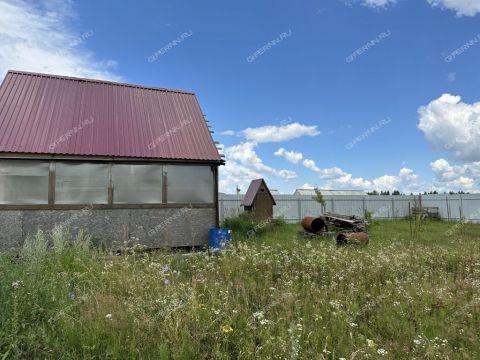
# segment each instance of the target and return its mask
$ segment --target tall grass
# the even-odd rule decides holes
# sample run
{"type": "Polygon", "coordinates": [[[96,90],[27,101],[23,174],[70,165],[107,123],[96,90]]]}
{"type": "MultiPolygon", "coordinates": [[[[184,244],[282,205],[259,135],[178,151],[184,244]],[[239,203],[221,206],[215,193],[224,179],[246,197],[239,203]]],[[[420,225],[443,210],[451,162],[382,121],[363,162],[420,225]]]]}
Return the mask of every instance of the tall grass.
{"type": "Polygon", "coordinates": [[[392,359],[478,359],[480,355],[480,253],[479,226],[468,225],[461,234],[445,235],[454,223],[427,223],[416,241],[411,241],[408,221],[380,223],[371,227],[370,246],[338,248],[332,239],[309,240],[299,236],[296,224],[274,228],[256,236],[255,241],[237,235],[234,249],[211,255],[207,252],[185,254],[162,252],[152,254],[127,252],[117,257],[95,249],[83,234],[73,240],[59,229],[50,234],[39,233],[27,241],[19,257],[0,256],[0,357],[19,359],[41,358],[190,359],[341,359],[387,358],[392,359]]]}
{"type": "Polygon", "coordinates": [[[251,238],[262,235],[275,229],[284,228],[286,224],[285,220],[281,217],[277,218],[269,218],[262,220],[256,219],[254,213],[248,212],[243,212],[237,216],[224,219],[223,227],[227,228],[233,231],[237,235],[249,238],[251,238]]]}

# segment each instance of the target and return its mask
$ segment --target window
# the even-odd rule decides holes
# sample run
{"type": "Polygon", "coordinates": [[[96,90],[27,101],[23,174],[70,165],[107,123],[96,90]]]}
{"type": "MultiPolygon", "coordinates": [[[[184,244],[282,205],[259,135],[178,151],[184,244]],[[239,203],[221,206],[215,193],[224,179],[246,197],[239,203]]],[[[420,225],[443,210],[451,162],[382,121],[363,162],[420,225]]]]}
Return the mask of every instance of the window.
{"type": "Polygon", "coordinates": [[[0,160],[0,204],[48,204],[49,162],[30,160],[0,160]]]}
{"type": "Polygon", "coordinates": [[[162,203],[163,166],[154,164],[142,165],[121,165],[114,165],[112,171],[112,177],[114,192],[114,203],[121,204],[137,204],[162,203]]]}
{"type": "Polygon", "coordinates": [[[104,204],[108,203],[109,164],[81,163],[74,163],[58,162],[56,166],[55,204],[104,204]]]}
{"type": "Polygon", "coordinates": [[[167,198],[169,203],[214,203],[214,176],[210,166],[194,166],[170,165],[168,166],[167,179],[167,198]]]}

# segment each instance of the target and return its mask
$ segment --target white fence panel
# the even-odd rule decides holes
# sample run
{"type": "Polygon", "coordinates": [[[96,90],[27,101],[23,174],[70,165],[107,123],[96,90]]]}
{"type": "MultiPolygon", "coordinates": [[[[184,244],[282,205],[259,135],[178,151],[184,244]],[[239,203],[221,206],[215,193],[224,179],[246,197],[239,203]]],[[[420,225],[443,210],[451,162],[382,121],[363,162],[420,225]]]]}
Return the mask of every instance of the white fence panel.
{"type": "MultiPolygon", "coordinates": [[[[371,212],[374,218],[385,219],[395,219],[404,218],[409,215],[409,208],[421,205],[427,207],[438,207],[441,218],[447,220],[458,220],[462,217],[468,221],[480,222],[480,194],[459,194],[450,195],[433,195],[411,196],[383,196],[379,195],[373,196],[324,196],[326,212],[333,212],[348,215],[364,216],[365,212],[371,212]]],[[[294,223],[299,222],[306,216],[318,216],[322,214],[322,206],[310,196],[292,195],[274,195],[276,203],[274,207],[274,217],[282,217],[288,222],[294,223]]],[[[240,204],[244,195],[235,195],[219,194],[219,208],[220,222],[226,218],[236,216],[244,211],[240,204]]]]}

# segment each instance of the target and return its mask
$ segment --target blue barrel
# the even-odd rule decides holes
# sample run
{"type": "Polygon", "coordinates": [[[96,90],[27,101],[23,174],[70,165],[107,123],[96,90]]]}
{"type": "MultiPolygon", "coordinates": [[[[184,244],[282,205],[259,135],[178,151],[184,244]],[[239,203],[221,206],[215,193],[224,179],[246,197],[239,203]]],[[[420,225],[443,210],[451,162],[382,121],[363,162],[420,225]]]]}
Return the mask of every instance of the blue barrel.
{"type": "Polygon", "coordinates": [[[232,234],[231,230],[223,228],[210,228],[208,235],[209,240],[209,244],[208,244],[211,249],[216,250],[228,248],[231,244],[232,240],[232,234]]]}

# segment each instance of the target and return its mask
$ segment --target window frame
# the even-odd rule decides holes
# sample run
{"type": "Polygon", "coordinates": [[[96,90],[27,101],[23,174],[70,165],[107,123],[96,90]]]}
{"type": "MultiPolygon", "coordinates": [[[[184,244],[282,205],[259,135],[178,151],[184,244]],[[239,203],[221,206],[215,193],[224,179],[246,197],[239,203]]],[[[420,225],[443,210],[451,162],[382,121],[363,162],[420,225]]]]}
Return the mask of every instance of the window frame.
{"type": "Polygon", "coordinates": [[[109,203],[109,199],[108,194],[111,181],[111,166],[108,164],[97,162],[75,162],[60,161],[55,163],[55,183],[54,204],[59,205],[81,205],[85,204],[108,205],[109,203]],[[57,196],[61,194],[57,192],[57,184],[59,186],[58,165],[66,166],[65,169],[69,169],[66,173],[67,182],[72,182],[74,186],[71,185],[66,187],[66,194],[71,194],[69,198],[80,196],[81,197],[82,190],[88,197],[92,197],[98,190],[102,197],[101,200],[94,203],[86,201],[74,202],[76,201],[67,201],[57,202],[57,196]],[[82,165],[86,169],[80,169],[80,173],[83,170],[91,176],[84,181],[85,178],[80,176],[74,172],[73,176],[68,172],[73,170],[78,171],[75,167],[81,167],[82,165]],[[98,186],[92,186],[90,179],[101,180],[98,184],[92,183],[98,186]],[[96,175],[99,170],[103,171],[97,177],[91,175],[95,174],[96,175]],[[89,167],[96,167],[101,169],[87,169],[89,167]],[[90,185],[89,187],[77,186],[79,185],[90,185]],[[78,189],[82,189],[79,193],[78,189]],[[86,182],[86,184],[81,183],[86,182]]]}
{"type": "Polygon", "coordinates": [[[109,197],[109,204],[114,205],[145,205],[145,206],[165,203],[165,196],[166,198],[165,189],[165,183],[166,178],[165,173],[166,165],[162,163],[110,163],[110,172],[109,195],[111,194],[111,198],[109,197]],[[161,200],[160,202],[151,202],[147,203],[141,202],[133,202],[129,203],[121,202],[116,202],[115,199],[116,193],[114,177],[113,171],[115,166],[147,166],[149,165],[153,165],[161,167],[161,183],[158,185],[160,186],[161,200]]]}
{"type": "Polygon", "coordinates": [[[190,206],[193,208],[215,208],[218,214],[218,167],[222,164],[215,162],[207,162],[199,161],[195,162],[177,161],[156,161],[149,159],[121,159],[115,160],[105,158],[101,159],[66,157],[38,157],[34,156],[30,157],[11,155],[6,157],[4,152],[0,158],[3,160],[24,160],[50,162],[49,174],[48,179],[49,183],[48,190],[48,204],[0,204],[0,210],[70,210],[83,209],[87,207],[91,209],[144,209],[167,208],[176,208],[190,206]],[[107,204],[57,204],[55,201],[56,165],[58,162],[105,163],[109,164],[109,175],[107,204]],[[112,167],[114,164],[137,165],[142,165],[155,164],[163,166],[162,203],[115,204],[112,180],[112,167]],[[169,165],[184,166],[207,166],[211,168],[213,177],[213,202],[205,203],[168,203],[167,175],[165,172],[169,165]]]}
{"type": "MultiPolygon", "coordinates": [[[[166,203],[173,204],[177,204],[177,202],[170,202],[169,197],[168,185],[169,171],[170,167],[181,167],[179,166],[189,167],[198,166],[206,168],[207,166],[188,164],[184,164],[180,165],[176,164],[168,164],[165,166],[166,172],[166,179],[167,183],[166,186],[167,194],[166,203]]],[[[214,204],[216,200],[215,191],[218,191],[216,184],[216,174],[214,170],[210,167],[211,174],[212,178],[211,190],[213,193],[209,194],[212,198],[214,204]]],[[[192,204],[202,204],[209,203],[211,202],[192,202],[192,204]]]]}
{"type": "MultiPolygon", "coordinates": [[[[0,161],[6,163],[6,167],[10,166],[12,170],[13,169],[19,169],[17,170],[20,174],[28,169],[27,163],[33,167],[39,167],[34,169],[35,170],[39,170],[40,167],[46,167],[43,169],[41,169],[41,176],[35,171],[32,172],[26,176],[30,178],[35,176],[34,173],[37,174],[38,178],[37,180],[41,178],[44,182],[46,179],[46,186],[43,190],[43,192],[41,188],[38,194],[43,193],[42,199],[37,202],[33,202],[29,203],[22,200],[16,203],[13,202],[9,203],[1,203],[0,206],[26,206],[30,205],[39,206],[44,206],[49,204],[49,198],[50,194],[49,190],[50,180],[50,165],[49,161],[42,160],[22,159],[10,159],[2,158],[0,161]],[[12,164],[8,162],[16,162],[17,166],[12,165],[12,164]],[[18,163],[25,163],[21,166],[18,166],[18,163]]],[[[16,176],[21,177],[23,176],[10,172],[5,175],[10,176],[16,176]]],[[[18,187],[13,186],[13,194],[17,193],[18,187]]],[[[17,181],[12,182],[16,185],[17,181]]],[[[29,169],[30,171],[33,169],[29,169]]]]}

